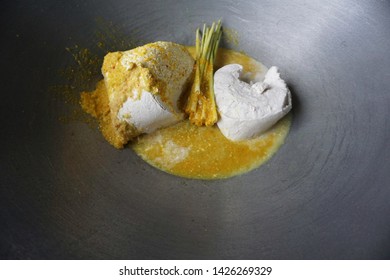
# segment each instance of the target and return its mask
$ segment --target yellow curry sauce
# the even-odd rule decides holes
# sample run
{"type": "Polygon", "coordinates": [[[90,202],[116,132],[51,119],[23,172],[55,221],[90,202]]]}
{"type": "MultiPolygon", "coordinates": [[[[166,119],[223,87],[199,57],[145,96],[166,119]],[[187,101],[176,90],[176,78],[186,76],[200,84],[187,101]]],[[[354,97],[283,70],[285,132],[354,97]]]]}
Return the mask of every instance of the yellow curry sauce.
{"type": "MultiPolygon", "coordinates": [[[[233,142],[224,137],[216,125],[212,127],[198,127],[190,124],[187,119],[175,125],[161,129],[153,133],[138,137],[129,145],[140,157],[153,166],[171,174],[189,178],[206,179],[213,179],[226,178],[247,172],[261,165],[273,155],[283,143],[289,131],[292,116],[289,114],[261,136],[255,139],[233,142]]],[[[100,81],[94,93],[82,93],[81,103],[84,110],[99,119],[100,129],[107,140],[115,146],[115,131],[112,127],[107,95],[103,81],[100,81]]],[[[237,63],[242,65],[249,78],[254,78],[256,73],[263,73],[267,70],[257,61],[241,53],[229,50],[219,49],[215,64],[216,69],[226,64],[237,63]]],[[[194,54],[194,47],[188,47],[189,53],[194,54]]]]}

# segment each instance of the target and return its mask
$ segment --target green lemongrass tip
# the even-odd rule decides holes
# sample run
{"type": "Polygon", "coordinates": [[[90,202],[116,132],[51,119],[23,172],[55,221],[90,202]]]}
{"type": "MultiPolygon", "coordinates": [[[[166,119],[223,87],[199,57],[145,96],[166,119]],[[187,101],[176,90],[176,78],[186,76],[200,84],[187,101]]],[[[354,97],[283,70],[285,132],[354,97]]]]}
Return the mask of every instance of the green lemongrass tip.
{"type": "Polygon", "coordinates": [[[201,36],[197,31],[197,44],[200,39],[200,48],[197,49],[196,57],[204,59],[203,64],[200,70],[200,75],[202,76],[204,72],[207,67],[207,63],[213,63],[215,59],[222,32],[221,29],[221,19],[217,23],[213,22],[211,27],[207,27],[205,23],[203,26],[203,30],[201,36]]]}
{"type": "Polygon", "coordinates": [[[199,27],[196,31],[196,56],[197,56],[199,52],[200,54],[200,32],[199,27]]]}

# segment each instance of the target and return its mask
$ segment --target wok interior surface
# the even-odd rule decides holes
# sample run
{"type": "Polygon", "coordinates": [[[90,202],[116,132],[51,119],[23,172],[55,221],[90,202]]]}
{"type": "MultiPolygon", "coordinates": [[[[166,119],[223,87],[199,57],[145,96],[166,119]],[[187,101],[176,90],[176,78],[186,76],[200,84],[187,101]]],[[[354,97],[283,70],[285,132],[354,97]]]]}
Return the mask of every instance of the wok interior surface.
{"type": "MultiPolygon", "coordinates": [[[[2,4],[0,23],[3,38],[0,56],[2,64],[1,123],[0,258],[65,259],[126,259],[167,259],[381,259],[390,257],[390,169],[389,122],[390,94],[390,2],[384,1],[142,1],[8,1],[2,4]],[[70,115],[77,105],[55,97],[47,88],[65,82],[59,74],[63,68],[77,66],[73,57],[65,48],[77,45],[105,56],[98,46],[98,36],[104,28],[120,30],[125,38],[144,43],[162,40],[193,45],[196,26],[223,18],[224,27],[239,41],[225,39],[222,46],[242,51],[269,66],[277,65],[293,94],[293,120],[290,132],[283,146],[265,165],[247,174],[225,180],[208,181],[184,179],[167,174],[148,165],[130,149],[116,150],[105,141],[96,127],[78,120],[62,122],[60,117],[70,115]]],[[[93,79],[87,82],[90,91],[101,77],[97,71],[93,79]]],[[[125,46],[112,38],[112,52],[125,46]]]]}

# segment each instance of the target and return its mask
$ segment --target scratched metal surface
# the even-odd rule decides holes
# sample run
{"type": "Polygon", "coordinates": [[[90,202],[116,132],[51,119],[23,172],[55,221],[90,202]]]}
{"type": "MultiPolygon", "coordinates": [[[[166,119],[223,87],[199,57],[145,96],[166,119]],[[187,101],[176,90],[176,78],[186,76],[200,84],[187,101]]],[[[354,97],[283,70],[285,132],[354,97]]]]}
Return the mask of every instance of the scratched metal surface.
{"type": "MultiPolygon", "coordinates": [[[[1,47],[0,57],[1,97],[0,257],[15,259],[122,259],[126,258],[221,259],[385,259],[390,257],[390,147],[389,143],[390,73],[390,5],[389,1],[118,1],[7,1],[0,10],[1,47]],[[278,65],[293,92],[293,124],[285,144],[275,156],[262,167],[245,175],[226,180],[212,181],[189,180],[172,176],[148,166],[129,149],[118,151],[107,144],[97,130],[78,120],[61,122],[61,117],[71,113],[74,107],[60,98],[54,98],[48,89],[51,85],[63,82],[58,74],[60,69],[76,64],[65,48],[76,44],[97,51],[96,32],[104,27],[96,22],[110,22],[109,28],[121,30],[125,36],[139,42],[167,40],[188,44],[193,42],[195,27],[205,21],[210,22],[221,17],[226,28],[238,31],[239,46],[225,40],[225,46],[242,50],[269,66],[278,65]]],[[[124,45],[113,40],[112,45],[120,50],[124,45]]]]}

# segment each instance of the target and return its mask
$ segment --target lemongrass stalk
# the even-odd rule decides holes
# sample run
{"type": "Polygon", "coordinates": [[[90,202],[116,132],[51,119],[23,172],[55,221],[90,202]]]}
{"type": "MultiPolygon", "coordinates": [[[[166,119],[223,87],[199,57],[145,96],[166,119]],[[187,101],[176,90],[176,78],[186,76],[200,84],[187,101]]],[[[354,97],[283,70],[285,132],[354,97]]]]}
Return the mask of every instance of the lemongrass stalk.
{"type": "Polygon", "coordinates": [[[187,101],[185,111],[188,113],[191,123],[199,126],[203,125],[210,126],[214,124],[218,119],[214,94],[213,64],[215,59],[222,32],[221,25],[221,20],[217,24],[213,23],[209,29],[204,23],[202,34],[198,28],[196,34],[196,52],[195,73],[194,82],[192,86],[190,95],[187,101]]]}

